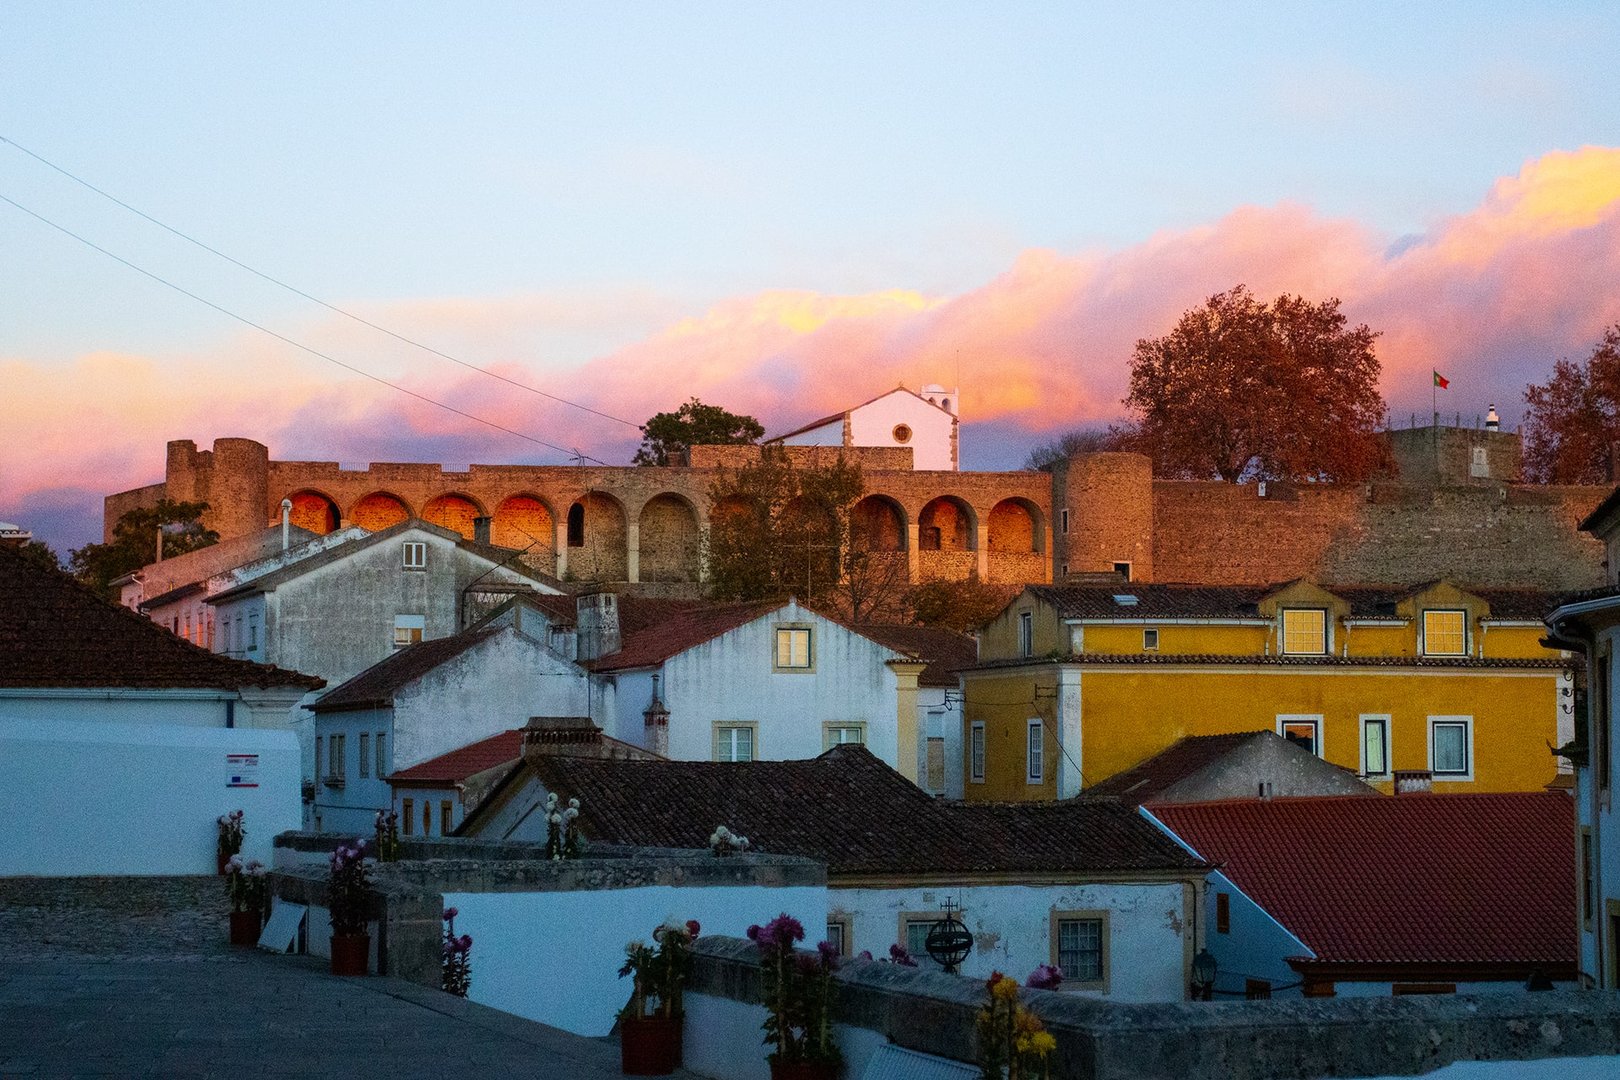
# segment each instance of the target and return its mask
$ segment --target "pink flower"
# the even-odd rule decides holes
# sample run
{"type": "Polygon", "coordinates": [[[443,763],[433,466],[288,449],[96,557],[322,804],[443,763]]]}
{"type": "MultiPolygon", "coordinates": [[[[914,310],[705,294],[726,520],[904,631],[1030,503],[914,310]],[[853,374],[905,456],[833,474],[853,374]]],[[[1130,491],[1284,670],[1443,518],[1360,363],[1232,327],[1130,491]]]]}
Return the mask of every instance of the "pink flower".
{"type": "Polygon", "coordinates": [[[444,909],[441,916],[443,920],[448,921],[454,919],[459,914],[459,910],[454,907],[449,907],[444,909]]]}
{"type": "Polygon", "coordinates": [[[1025,979],[1025,985],[1030,988],[1045,990],[1057,990],[1062,981],[1062,973],[1060,968],[1050,964],[1041,964],[1025,979]]]}
{"type": "Polygon", "coordinates": [[[694,939],[700,936],[700,923],[696,920],[688,920],[686,923],[686,929],[689,936],[694,939]]]}

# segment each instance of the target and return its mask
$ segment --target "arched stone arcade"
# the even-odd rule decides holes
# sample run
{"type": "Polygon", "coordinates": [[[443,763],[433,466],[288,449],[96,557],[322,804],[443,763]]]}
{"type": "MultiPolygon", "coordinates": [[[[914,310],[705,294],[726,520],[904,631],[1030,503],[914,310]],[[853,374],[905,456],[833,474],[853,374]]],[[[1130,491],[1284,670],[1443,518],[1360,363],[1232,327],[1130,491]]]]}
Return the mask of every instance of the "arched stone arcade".
{"type": "Polygon", "coordinates": [[[638,516],[636,532],[631,547],[636,557],[635,578],[642,582],[697,582],[700,578],[702,538],[696,509],[682,496],[672,493],[662,493],[644,502],[638,516]]]}
{"type": "Polygon", "coordinates": [[[348,523],[373,532],[391,527],[412,517],[412,511],[402,498],[387,491],[374,491],[359,498],[352,504],[346,517],[348,523]]]}
{"type": "MultiPolygon", "coordinates": [[[[289,516],[289,524],[322,535],[335,531],[341,523],[341,513],[335,500],[323,492],[311,488],[292,492],[285,497],[293,503],[289,516]]],[[[280,508],[279,501],[270,518],[270,525],[280,525],[280,508]]]]}

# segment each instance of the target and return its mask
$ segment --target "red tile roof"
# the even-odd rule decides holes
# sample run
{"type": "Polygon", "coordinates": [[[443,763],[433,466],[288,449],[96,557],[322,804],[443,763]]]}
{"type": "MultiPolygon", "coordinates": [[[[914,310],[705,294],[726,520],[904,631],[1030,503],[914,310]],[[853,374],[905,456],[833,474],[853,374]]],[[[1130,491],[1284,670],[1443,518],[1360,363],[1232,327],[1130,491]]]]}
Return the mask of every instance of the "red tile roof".
{"type": "Polygon", "coordinates": [[[180,638],[127,608],[112,603],[67,575],[32,562],[9,547],[0,547],[0,688],[238,689],[244,687],[318,689],[326,684],[322,679],[274,667],[217,655],[180,638]]]}
{"type": "MultiPolygon", "coordinates": [[[[1259,603],[1289,583],[1214,586],[1193,584],[1120,582],[1100,585],[1029,586],[1029,592],[1056,607],[1061,619],[1148,620],[1178,618],[1223,619],[1257,619],[1259,603]],[[1135,598],[1122,604],[1116,597],[1135,598]]],[[[1346,584],[1320,583],[1321,588],[1346,602],[1353,618],[1394,618],[1397,604],[1436,583],[1430,582],[1418,585],[1346,584]]],[[[1533,588],[1471,587],[1459,584],[1459,588],[1483,599],[1490,606],[1490,619],[1538,621],[1554,607],[1555,595],[1533,588]]]]}
{"type": "Polygon", "coordinates": [[[1232,881],[1316,953],[1319,962],[1358,964],[1515,964],[1572,967],[1575,963],[1574,802],[1563,792],[1403,795],[1390,798],[1325,797],[1156,806],[1151,812],[1204,858],[1217,864],[1232,881]]]}
{"type": "Polygon", "coordinates": [[[506,764],[516,762],[522,755],[523,729],[505,731],[437,757],[391,774],[388,782],[418,785],[428,782],[442,782],[446,785],[459,783],[476,774],[506,764]]]}

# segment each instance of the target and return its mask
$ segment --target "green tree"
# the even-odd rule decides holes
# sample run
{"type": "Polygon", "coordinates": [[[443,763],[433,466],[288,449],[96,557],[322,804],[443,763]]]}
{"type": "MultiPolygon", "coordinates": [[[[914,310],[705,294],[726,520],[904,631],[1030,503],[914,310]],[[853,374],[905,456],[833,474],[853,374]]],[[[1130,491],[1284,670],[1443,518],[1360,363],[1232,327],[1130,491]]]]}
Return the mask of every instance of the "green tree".
{"type": "Polygon", "coordinates": [[[840,455],[830,464],[796,466],[782,447],[765,447],[756,462],[720,474],[710,486],[711,524],[705,550],[712,597],[724,601],[772,600],[795,596],[809,604],[834,598],[847,571],[852,535],[851,508],[865,490],[860,468],[840,455]]]}
{"type": "Polygon", "coordinates": [[[219,540],[218,532],[203,527],[200,518],[208,509],[207,502],[180,502],[162,499],[155,506],[134,509],[123,514],[114,527],[112,540],[108,543],[92,544],[70,551],[70,570],[84,583],[107,594],[112,581],[156,560],[158,537],[161,530],[164,556],[170,557],[212,545],[219,540]]]}
{"type": "Polygon", "coordinates": [[[680,462],[688,450],[694,445],[738,445],[754,443],[764,435],[764,428],[754,417],[732,413],[718,406],[706,405],[694,397],[674,411],[655,414],[640,428],[644,439],[632,462],[639,466],[664,466],[680,462]]]}
{"type": "Polygon", "coordinates": [[[1350,327],[1335,298],[1315,303],[1286,294],[1268,303],[1256,300],[1243,284],[1185,313],[1168,335],[1136,342],[1126,403],[1134,422],[1130,443],[1153,457],[1158,475],[1190,479],[1215,478],[1235,482],[1242,478],[1341,481],[1361,480],[1388,466],[1391,458],[1381,432],[1387,410],[1377,386],[1381,368],[1373,347],[1377,334],[1364,325],[1350,327]]]}
{"type": "Polygon", "coordinates": [[[992,585],[981,582],[975,577],[967,581],[929,581],[911,588],[908,595],[913,620],[920,625],[938,627],[966,634],[979,629],[991,622],[1021,590],[1021,586],[992,585]]]}
{"type": "Polygon", "coordinates": [[[42,566],[58,571],[62,570],[61,560],[54,550],[45,542],[37,540],[29,540],[19,548],[20,555],[42,566]]]}
{"type": "Polygon", "coordinates": [[[1603,336],[1586,358],[1576,361],[1561,359],[1555,363],[1553,373],[1546,384],[1528,386],[1525,392],[1527,408],[1523,426],[1523,471],[1526,478],[1536,482],[1568,484],[1602,484],[1610,482],[1615,445],[1620,441],[1620,322],[1604,330],[1603,336]]]}

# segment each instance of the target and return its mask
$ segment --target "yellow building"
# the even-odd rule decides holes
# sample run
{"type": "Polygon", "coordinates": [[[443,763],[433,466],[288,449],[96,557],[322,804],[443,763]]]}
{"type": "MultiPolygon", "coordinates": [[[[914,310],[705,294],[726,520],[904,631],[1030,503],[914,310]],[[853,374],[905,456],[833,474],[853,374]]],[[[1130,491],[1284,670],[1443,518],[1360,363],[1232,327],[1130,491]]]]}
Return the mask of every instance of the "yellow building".
{"type": "Polygon", "coordinates": [[[1442,581],[1419,587],[1328,586],[1299,581],[1277,586],[1207,586],[1129,583],[1028,587],[985,629],[976,666],[962,672],[965,793],[968,800],[1040,800],[1070,797],[1189,736],[1272,729],[1389,792],[1398,772],[1440,791],[1535,791],[1554,781],[1561,763],[1548,749],[1573,738],[1573,672],[1564,654],[1543,648],[1541,615],[1553,605],[1543,592],[1525,589],[1462,589],[1442,581]]]}

